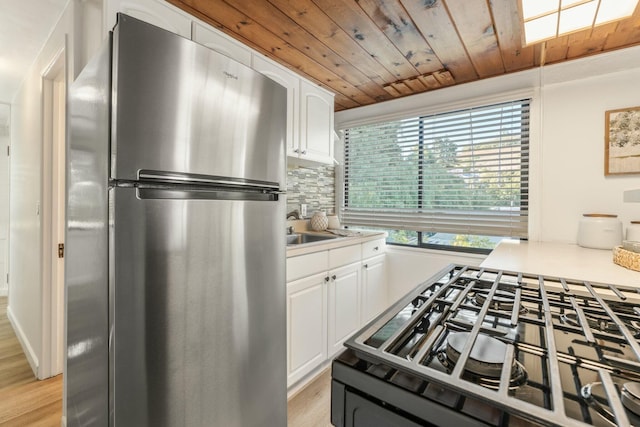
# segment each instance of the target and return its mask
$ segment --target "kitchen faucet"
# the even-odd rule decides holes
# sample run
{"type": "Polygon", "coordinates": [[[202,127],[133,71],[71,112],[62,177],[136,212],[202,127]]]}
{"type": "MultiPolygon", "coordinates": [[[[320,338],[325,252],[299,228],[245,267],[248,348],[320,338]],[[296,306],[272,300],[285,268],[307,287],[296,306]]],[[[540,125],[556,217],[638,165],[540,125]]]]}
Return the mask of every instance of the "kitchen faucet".
{"type": "Polygon", "coordinates": [[[298,210],[293,210],[295,211],[290,212],[286,215],[286,219],[288,220],[292,219],[296,220],[300,220],[301,218],[299,213],[298,210]]]}

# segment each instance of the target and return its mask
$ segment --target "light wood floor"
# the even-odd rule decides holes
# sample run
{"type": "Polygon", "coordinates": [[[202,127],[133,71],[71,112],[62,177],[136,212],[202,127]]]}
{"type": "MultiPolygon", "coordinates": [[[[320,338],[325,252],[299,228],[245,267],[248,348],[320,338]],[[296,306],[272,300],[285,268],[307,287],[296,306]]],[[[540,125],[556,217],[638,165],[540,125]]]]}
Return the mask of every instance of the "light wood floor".
{"type": "Polygon", "coordinates": [[[6,316],[7,297],[0,297],[0,425],[4,427],[20,426],[59,427],[62,413],[62,375],[39,382],[34,376],[20,345],[6,316]]]}
{"type": "MultiPolygon", "coordinates": [[[[26,426],[43,427],[59,427],[62,413],[62,375],[42,381],[36,380],[6,315],[7,297],[0,297],[0,427],[22,427],[26,426]]],[[[292,399],[288,402],[288,427],[330,427],[330,372],[328,369],[292,399]]]]}
{"type": "Polygon", "coordinates": [[[288,402],[288,427],[326,427],[331,426],[330,419],[330,385],[331,381],[330,368],[327,368],[323,373],[296,395],[288,402]]]}

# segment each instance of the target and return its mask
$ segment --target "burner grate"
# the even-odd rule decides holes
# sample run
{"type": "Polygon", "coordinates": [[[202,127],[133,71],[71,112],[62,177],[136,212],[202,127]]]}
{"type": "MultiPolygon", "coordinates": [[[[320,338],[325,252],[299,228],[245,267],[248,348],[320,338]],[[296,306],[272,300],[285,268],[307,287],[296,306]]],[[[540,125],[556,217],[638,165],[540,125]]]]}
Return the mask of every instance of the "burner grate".
{"type": "Polygon", "coordinates": [[[593,425],[594,404],[582,394],[581,375],[597,381],[605,392],[605,403],[597,403],[607,408],[609,418],[618,426],[630,425],[629,414],[621,403],[621,381],[640,377],[640,347],[633,321],[639,311],[630,300],[630,295],[637,294],[635,289],[457,265],[451,265],[377,318],[344,344],[365,360],[389,366],[403,373],[414,375],[426,381],[536,423],[569,426],[593,425]],[[490,341],[500,342],[502,362],[491,359],[490,381],[478,379],[477,342],[490,341]],[[446,350],[449,337],[464,332],[464,338],[458,346],[453,363],[446,350]],[[524,374],[514,383],[514,366],[522,366],[524,374]],[[607,320],[607,328],[596,328],[592,318],[607,320]],[[468,370],[475,362],[476,370],[468,370]]]}

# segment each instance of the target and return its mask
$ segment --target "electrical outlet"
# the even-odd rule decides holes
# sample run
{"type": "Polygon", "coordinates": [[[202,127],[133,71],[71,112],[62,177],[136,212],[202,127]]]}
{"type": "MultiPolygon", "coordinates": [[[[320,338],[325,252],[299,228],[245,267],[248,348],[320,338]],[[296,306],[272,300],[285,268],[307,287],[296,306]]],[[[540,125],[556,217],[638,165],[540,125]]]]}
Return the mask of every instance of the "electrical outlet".
{"type": "Polygon", "coordinates": [[[307,215],[307,204],[301,204],[300,207],[300,216],[302,217],[306,217],[307,215]]]}

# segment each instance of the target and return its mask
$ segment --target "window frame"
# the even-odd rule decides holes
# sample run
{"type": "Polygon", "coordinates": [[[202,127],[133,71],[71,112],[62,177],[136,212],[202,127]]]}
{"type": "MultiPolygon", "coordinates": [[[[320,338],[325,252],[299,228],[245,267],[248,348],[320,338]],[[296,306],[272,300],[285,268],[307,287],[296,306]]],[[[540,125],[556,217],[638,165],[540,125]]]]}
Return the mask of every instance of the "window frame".
{"type": "MultiPolygon", "coordinates": [[[[376,120],[370,118],[360,124],[352,123],[342,128],[344,136],[342,153],[344,162],[348,164],[349,151],[348,146],[348,133],[351,128],[415,119],[419,122],[418,141],[418,185],[416,189],[419,209],[423,208],[424,179],[425,159],[425,145],[430,145],[425,140],[424,128],[426,119],[444,114],[454,114],[476,109],[482,110],[509,104],[516,105],[520,102],[521,110],[527,114],[520,123],[521,133],[518,147],[520,151],[519,160],[526,159],[525,163],[520,165],[519,171],[525,174],[520,176],[519,187],[519,212],[525,212],[521,217],[526,217],[525,236],[518,239],[527,241],[530,236],[531,212],[530,208],[531,198],[531,152],[533,128],[531,123],[534,109],[535,97],[530,93],[523,93],[516,96],[498,99],[493,99],[489,102],[476,102],[471,105],[463,106],[459,105],[455,108],[437,111],[415,112],[408,114],[390,116],[376,120]]],[[[423,238],[426,231],[404,229],[417,234],[416,244],[403,243],[388,241],[388,244],[405,247],[478,254],[487,254],[491,252],[492,248],[486,248],[425,243],[423,238]]],[[[344,211],[348,207],[349,197],[349,171],[345,167],[341,186],[341,199],[340,210],[344,211]]],[[[464,233],[462,229],[459,235],[474,236],[477,234],[464,233]]],[[[497,237],[516,239],[519,237],[506,235],[497,237]]],[[[476,145],[475,140],[469,146],[476,145]]]]}

